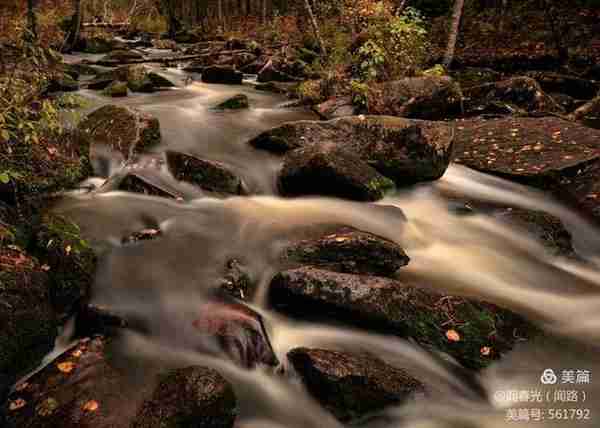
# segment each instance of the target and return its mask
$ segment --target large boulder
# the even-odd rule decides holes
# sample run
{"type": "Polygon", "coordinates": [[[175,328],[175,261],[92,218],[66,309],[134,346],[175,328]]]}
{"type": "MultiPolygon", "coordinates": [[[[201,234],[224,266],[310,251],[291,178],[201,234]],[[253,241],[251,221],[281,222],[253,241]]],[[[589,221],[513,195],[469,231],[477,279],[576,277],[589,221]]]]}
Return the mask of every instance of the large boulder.
{"type": "Polygon", "coordinates": [[[103,94],[107,96],[114,97],[126,97],[128,94],[128,87],[127,82],[117,81],[113,81],[103,90],[103,94]]]}
{"type": "Polygon", "coordinates": [[[203,69],[201,77],[203,82],[207,83],[230,84],[241,84],[243,77],[243,73],[240,72],[229,66],[208,66],[203,69]]]}
{"type": "Polygon", "coordinates": [[[379,84],[370,89],[368,108],[370,114],[381,114],[413,118],[436,120],[460,114],[462,110],[462,94],[460,85],[451,78],[446,76],[424,76],[422,77],[413,77],[379,84]]]}
{"type": "Polygon", "coordinates": [[[342,421],[348,421],[356,419],[389,406],[401,404],[415,394],[423,392],[423,385],[405,371],[387,364],[383,361],[372,355],[365,353],[348,353],[323,349],[295,348],[288,353],[288,358],[310,393],[326,408],[342,421]]]}
{"type": "Polygon", "coordinates": [[[569,119],[574,120],[580,120],[600,118],[600,95],[591,100],[586,103],[582,105],[570,114],[569,119]]]}
{"type": "Polygon", "coordinates": [[[398,185],[406,185],[421,181],[440,179],[448,166],[452,151],[452,132],[446,123],[420,121],[388,116],[351,116],[324,122],[318,121],[300,121],[287,123],[263,133],[251,140],[250,144],[257,148],[279,153],[284,153],[302,147],[318,146],[323,142],[337,146],[357,156],[383,175],[391,179],[398,185]]]}
{"type": "Polygon", "coordinates": [[[113,50],[115,46],[114,40],[107,39],[102,37],[93,37],[85,40],[84,53],[99,54],[107,53],[113,50]]]}
{"type": "Polygon", "coordinates": [[[585,166],[597,161],[600,157],[600,131],[554,117],[543,118],[509,118],[490,120],[473,120],[461,121],[456,128],[454,161],[484,172],[494,174],[520,182],[550,189],[559,179],[576,174],[585,166]]]}
{"type": "Polygon", "coordinates": [[[384,276],[391,276],[400,268],[409,263],[409,258],[400,246],[379,236],[347,227],[343,227],[316,238],[305,239],[295,242],[286,248],[283,258],[286,263],[315,266],[324,269],[344,273],[384,276]]]}
{"type": "Polygon", "coordinates": [[[155,85],[154,81],[159,81],[151,74],[146,66],[142,65],[125,65],[112,70],[107,71],[97,74],[94,79],[93,79],[87,83],[87,87],[91,89],[104,89],[112,83],[116,81],[127,82],[127,87],[134,92],[141,92],[150,93],[155,91],[157,85],[155,85]]]}
{"type": "Polygon", "coordinates": [[[270,63],[262,68],[259,72],[257,78],[258,82],[267,82],[271,81],[284,82],[294,82],[300,80],[284,71],[278,69],[270,63]]]}
{"type": "Polygon", "coordinates": [[[150,368],[143,378],[135,380],[124,369],[122,357],[109,339],[100,336],[92,339],[83,339],[25,382],[19,385],[11,395],[5,409],[7,427],[52,428],[120,428],[162,426],[170,428],[186,427],[196,423],[203,427],[216,428],[232,427],[235,419],[235,398],[231,387],[222,376],[210,369],[196,366],[159,373],[150,368]]]}
{"type": "Polygon", "coordinates": [[[242,179],[231,171],[226,165],[221,162],[203,159],[188,154],[172,151],[166,152],[168,168],[176,179],[194,184],[205,190],[218,193],[233,195],[240,195],[247,194],[248,190],[242,179]]]}
{"type": "Polygon", "coordinates": [[[448,296],[424,289],[408,286],[397,280],[372,276],[347,274],[327,271],[311,267],[301,267],[280,272],[273,278],[270,288],[270,302],[276,309],[294,317],[344,323],[389,334],[412,338],[424,346],[450,354],[464,365],[471,368],[481,368],[511,348],[518,336],[525,337],[532,331],[529,325],[516,315],[494,305],[453,296],[448,296]]]}
{"type": "Polygon", "coordinates": [[[134,153],[138,153],[161,142],[160,125],[157,119],[152,116],[129,107],[113,105],[106,105],[94,111],[84,118],[77,127],[79,131],[90,138],[93,144],[103,145],[121,153],[127,159],[134,153]]]}
{"type": "Polygon", "coordinates": [[[352,98],[348,96],[349,97],[333,97],[313,107],[313,110],[321,117],[327,120],[348,116],[353,116],[356,112],[356,108],[353,103],[352,98]]]}
{"type": "Polygon", "coordinates": [[[320,195],[333,196],[362,201],[374,201],[382,198],[386,192],[394,189],[394,183],[362,160],[356,155],[333,144],[326,143],[296,149],[285,155],[283,167],[279,174],[279,189],[282,194],[287,196],[310,195],[320,195]]]}
{"type": "Polygon", "coordinates": [[[483,113],[500,111],[505,108],[507,112],[520,110],[524,112],[550,112],[559,113],[563,110],[551,97],[546,94],[535,80],[529,77],[516,77],[507,80],[470,87],[463,90],[466,111],[472,114],[479,113],[483,113]]]}

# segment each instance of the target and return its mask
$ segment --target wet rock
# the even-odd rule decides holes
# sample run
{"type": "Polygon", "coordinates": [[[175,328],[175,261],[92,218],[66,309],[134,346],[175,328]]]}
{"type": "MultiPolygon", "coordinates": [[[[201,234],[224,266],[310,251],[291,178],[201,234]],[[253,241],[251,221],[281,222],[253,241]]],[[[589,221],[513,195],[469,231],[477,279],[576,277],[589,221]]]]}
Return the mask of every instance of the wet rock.
{"type": "Polygon", "coordinates": [[[231,84],[242,84],[243,74],[229,66],[210,66],[205,68],[202,73],[202,81],[206,83],[231,84]]]}
{"type": "Polygon", "coordinates": [[[114,82],[116,78],[111,74],[103,74],[97,75],[91,80],[85,83],[88,88],[94,90],[101,90],[105,89],[114,82]]]}
{"type": "Polygon", "coordinates": [[[134,153],[138,153],[159,143],[161,139],[159,121],[152,116],[129,107],[112,105],[106,105],[94,111],[84,118],[78,126],[78,130],[96,144],[109,147],[119,152],[127,159],[134,153]]]}
{"type": "Polygon", "coordinates": [[[354,115],[356,110],[351,97],[333,97],[313,107],[313,109],[318,115],[326,120],[328,120],[346,116],[350,116],[354,115]]]}
{"type": "Polygon", "coordinates": [[[556,195],[571,205],[576,206],[586,216],[600,225],[600,161],[596,161],[585,165],[578,169],[574,168],[561,176],[553,189],[556,195]]]}
{"type": "MultiPolygon", "coordinates": [[[[235,400],[231,387],[219,374],[212,370],[195,366],[164,372],[148,367],[145,375],[137,379],[129,375],[123,358],[119,359],[119,355],[111,341],[102,337],[82,340],[58,358],[17,388],[9,398],[6,411],[8,428],[76,428],[120,428],[162,426],[171,428],[190,426],[193,421],[208,427],[233,427],[235,400]]],[[[138,370],[144,367],[137,362],[138,370]]]]}
{"type": "Polygon", "coordinates": [[[256,285],[241,263],[236,259],[227,260],[223,277],[217,282],[217,288],[220,292],[239,300],[247,300],[252,298],[256,290],[256,285]]]}
{"type": "Polygon", "coordinates": [[[215,109],[222,110],[231,110],[244,109],[249,108],[249,101],[247,96],[243,94],[238,94],[224,101],[216,106],[215,109]]]}
{"type": "Polygon", "coordinates": [[[140,53],[135,51],[127,50],[116,50],[109,53],[97,62],[102,65],[106,65],[110,66],[143,60],[144,56],[140,53]]]}
{"type": "Polygon", "coordinates": [[[153,72],[148,72],[146,76],[148,78],[155,88],[168,88],[175,87],[176,85],[168,79],[157,73],[153,72]]]}
{"type": "Polygon", "coordinates": [[[240,52],[242,53],[235,54],[232,59],[233,59],[233,64],[239,69],[252,63],[257,60],[257,56],[253,54],[246,52],[240,52]]]}
{"type": "Polygon", "coordinates": [[[183,71],[190,73],[202,73],[203,71],[208,65],[205,60],[195,60],[187,64],[183,69],[183,71]]]}
{"type": "Polygon", "coordinates": [[[238,38],[232,37],[226,41],[225,48],[225,49],[230,50],[244,50],[248,49],[249,42],[245,40],[238,38]]]}
{"type": "Polygon", "coordinates": [[[310,267],[303,267],[279,272],[272,280],[269,298],[274,308],[291,316],[306,320],[342,322],[355,326],[404,337],[411,337],[423,346],[447,353],[469,368],[482,368],[511,348],[517,339],[535,333],[534,329],[515,314],[491,304],[437,293],[405,284],[399,281],[380,277],[337,273],[310,267]],[[447,335],[450,329],[458,334],[451,341],[447,335]]]}
{"type": "Polygon", "coordinates": [[[87,87],[91,89],[103,89],[109,86],[112,82],[117,81],[127,82],[127,85],[129,89],[135,92],[143,92],[150,93],[155,91],[155,85],[151,79],[148,70],[148,68],[143,65],[126,65],[99,74],[93,79],[87,83],[87,87]]]}
{"type": "Polygon", "coordinates": [[[5,395],[10,387],[17,377],[25,374],[27,370],[33,369],[52,348],[57,334],[58,320],[51,304],[49,280],[45,266],[16,246],[9,246],[2,244],[0,248],[0,260],[2,264],[0,271],[0,403],[4,402],[5,395]]]}
{"type": "Polygon", "coordinates": [[[166,152],[167,159],[167,163],[171,172],[176,179],[189,182],[198,186],[205,190],[213,192],[235,195],[243,195],[248,193],[247,187],[241,178],[229,170],[227,166],[220,162],[202,159],[187,154],[171,151],[166,152]]]}
{"type": "Polygon", "coordinates": [[[449,163],[453,145],[451,132],[447,125],[443,123],[420,121],[387,116],[352,116],[324,122],[318,121],[300,121],[287,123],[263,133],[251,140],[250,144],[257,148],[279,153],[283,153],[301,147],[317,146],[323,142],[341,147],[357,156],[383,175],[391,179],[398,185],[406,185],[421,181],[434,180],[442,176],[449,163]]]}
{"type": "Polygon", "coordinates": [[[403,370],[392,366],[374,356],[364,353],[346,353],[337,351],[321,349],[297,348],[288,353],[288,358],[310,393],[326,408],[342,421],[349,421],[379,410],[391,405],[397,405],[407,400],[415,393],[422,393],[423,385],[403,370]]]}
{"type": "Polygon", "coordinates": [[[69,74],[65,73],[57,76],[52,79],[49,84],[48,92],[71,92],[79,90],[79,84],[76,79],[72,77],[69,74]]]}
{"type": "Polygon", "coordinates": [[[436,120],[458,115],[462,112],[462,94],[460,86],[449,77],[426,76],[408,78],[379,84],[370,90],[369,99],[369,114],[382,114],[403,117],[436,120]]]}
{"type": "Polygon", "coordinates": [[[315,239],[307,239],[296,242],[287,248],[284,257],[286,262],[297,264],[309,265],[336,272],[380,276],[391,276],[401,267],[407,265],[410,259],[403,250],[397,244],[375,235],[350,228],[345,227],[315,239]]]}
{"type": "Polygon", "coordinates": [[[202,41],[202,37],[196,33],[191,31],[185,30],[181,30],[176,33],[173,39],[176,43],[181,43],[185,44],[192,43],[197,43],[202,41]]]}
{"type": "Polygon", "coordinates": [[[585,103],[585,101],[581,100],[577,100],[570,96],[562,93],[558,93],[554,92],[555,93],[549,93],[549,96],[566,112],[571,112],[585,103]]]}
{"type": "Polygon", "coordinates": [[[600,131],[596,130],[554,117],[542,118],[509,118],[485,121],[476,119],[459,122],[456,127],[454,161],[478,170],[544,188],[550,188],[561,176],[569,176],[599,158],[600,138],[600,131]]]}
{"type": "Polygon", "coordinates": [[[374,201],[382,198],[386,192],[391,190],[395,187],[393,182],[379,173],[357,156],[334,145],[321,144],[313,146],[296,149],[285,155],[283,167],[278,176],[279,189],[282,194],[290,196],[307,195],[322,195],[339,197],[362,201],[374,201]]]}
{"type": "Polygon", "coordinates": [[[175,190],[162,186],[158,183],[156,183],[149,179],[145,175],[137,173],[128,173],[120,182],[117,189],[121,190],[136,193],[147,195],[163,197],[174,199],[182,199],[183,195],[175,190]]]}
{"type": "Polygon", "coordinates": [[[114,81],[108,85],[103,91],[104,95],[112,97],[126,97],[128,94],[128,89],[127,82],[118,81],[114,81]]]}
{"type": "Polygon", "coordinates": [[[299,79],[283,71],[277,69],[272,65],[267,65],[260,70],[257,78],[258,82],[267,82],[271,81],[284,82],[293,82],[299,79]]]}
{"type": "Polygon", "coordinates": [[[161,381],[151,398],[144,403],[131,426],[133,428],[157,427],[174,428],[196,426],[210,428],[230,428],[234,426],[236,401],[232,388],[223,377],[213,370],[200,367],[190,367],[173,371],[161,381]]]}
{"type": "Polygon", "coordinates": [[[107,53],[113,50],[114,46],[114,41],[100,37],[94,37],[85,40],[85,44],[84,51],[86,53],[98,54],[107,53]]]}
{"type": "Polygon", "coordinates": [[[216,299],[202,305],[199,310],[199,315],[192,323],[200,338],[208,339],[210,346],[216,340],[219,347],[234,362],[245,368],[253,368],[258,364],[274,366],[279,363],[273,351],[264,326],[262,317],[256,312],[244,304],[226,299],[216,299]]]}
{"type": "Polygon", "coordinates": [[[583,120],[587,118],[600,118],[600,95],[587,102],[579,107],[570,115],[569,114],[569,119],[574,120],[583,120]]]}
{"type": "Polygon", "coordinates": [[[600,87],[596,82],[578,77],[545,71],[535,71],[527,73],[527,76],[536,80],[544,91],[549,93],[553,92],[566,94],[576,99],[587,100],[591,99],[597,94],[600,87]]]}
{"type": "Polygon", "coordinates": [[[509,106],[514,106],[527,112],[552,112],[559,113],[563,111],[558,104],[549,96],[544,92],[540,86],[534,79],[527,77],[515,77],[515,78],[468,88],[463,90],[465,106],[466,111],[473,114],[485,111],[492,103],[503,103],[509,106]]]}
{"type": "Polygon", "coordinates": [[[536,237],[548,250],[552,255],[570,256],[574,254],[571,235],[558,218],[543,212],[514,208],[507,208],[496,214],[497,218],[519,228],[536,237]]]}

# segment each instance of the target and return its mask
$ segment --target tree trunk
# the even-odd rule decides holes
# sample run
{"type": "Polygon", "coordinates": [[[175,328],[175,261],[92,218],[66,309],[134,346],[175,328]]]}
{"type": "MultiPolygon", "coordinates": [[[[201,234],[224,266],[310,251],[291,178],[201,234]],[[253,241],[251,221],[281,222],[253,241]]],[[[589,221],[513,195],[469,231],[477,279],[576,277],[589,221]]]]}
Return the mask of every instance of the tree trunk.
{"type": "Polygon", "coordinates": [[[464,4],[464,0],[455,0],[453,12],[449,38],[447,47],[443,62],[443,65],[448,69],[454,58],[456,46],[464,4]]]}
{"type": "Polygon", "coordinates": [[[558,54],[559,60],[563,64],[567,62],[569,56],[567,47],[563,42],[563,30],[567,30],[560,24],[560,15],[557,11],[556,6],[552,0],[545,0],[545,15],[550,27],[555,46],[558,54]]]}
{"type": "Polygon", "coordinates": [[[66,52],[70,52],[74,49],[78,42],[80,37],[80,31],[82,23],[82,4],[81,0],[73,0],[73,15],[71,21],[69,33],[67,35],[64,46],[62,50],[66,52]]]}
{"type": "Polygon", "coordinates": [[[35,12],[35,0],[27,0],[27,28],[26,39],[29,40],[35,41],[38,39],[37,28],[37,20],[35,12]]]}
{"type": "Polygon", "coordinates": [[[318,41],[321,52],[323,56],[326,56],[326,51],[325,46],[321,37],[319,29],[318,24],[312,10],[309,0],[304,0],[305,8],[312,26],[315,37],[318,41]]]}

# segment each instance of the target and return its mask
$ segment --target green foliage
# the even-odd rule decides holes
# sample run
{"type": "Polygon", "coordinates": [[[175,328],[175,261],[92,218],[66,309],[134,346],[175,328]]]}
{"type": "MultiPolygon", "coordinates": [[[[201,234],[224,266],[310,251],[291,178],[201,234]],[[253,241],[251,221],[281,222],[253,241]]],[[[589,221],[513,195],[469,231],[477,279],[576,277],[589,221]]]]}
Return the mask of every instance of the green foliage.
{"type": "Polygon", "coordinates": [[[434,76],[439,77],[447,75],[447,71],[445,67],[444,66],[440,64],[436,64],[435,66],[423,71],[423,75],[428,76],[434,76]]]}
{"type": "Polygon", "coordinates": [[[381,2],[376,9],[376,13],[369,19],[366,30],[369,39],[358,49],[359,72],[363,80],[394,80],[414,73],[421,68],[426,59],[428,47],[427,34],[423,18],[416,9],[409,8],[400,16],[395,15],[381,2]]]}
{"type": "Polygon", "coordinates": [[[355,80],[351,80],[350,84],[350,88],[352,96],[353,104],[366,110],[368,110],[369,86],[365,83],[355,80]]]}

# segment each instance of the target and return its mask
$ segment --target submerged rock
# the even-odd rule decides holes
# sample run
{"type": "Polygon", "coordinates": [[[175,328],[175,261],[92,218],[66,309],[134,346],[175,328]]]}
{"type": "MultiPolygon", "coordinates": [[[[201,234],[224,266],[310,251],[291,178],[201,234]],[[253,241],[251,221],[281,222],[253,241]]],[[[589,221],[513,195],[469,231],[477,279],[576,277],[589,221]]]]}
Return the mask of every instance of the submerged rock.
{"type": "Polygon", "coordinates": [[[183,153],[172,151],[167,151],[166,155],[167,159],[167,163],[171,172],[176,179],[194,184],[205,190],[213,192],[235,195],[242,195],[248,193],[247,187],[241,178],[229,170],[227,166],[221,162],[202,159],[183,153]]]}
{"type": "Polygon", "coordinates": [[[229,66],[208,66],[203,69],[201,77],[203,82],[207,83],[230,84],[242,84],[243,74],[229,66]]]}
{"type": "Polygon", "coordinates": [[[270,302],[278,310],[292,316],[307,320],[343,322],[355,326],[404,337],[411,337],[424,346],[447,353],[469,368],[482,368],[511,348],[519,337],[530,335],[533,331],[530,325],[511,312],[493,305],[463,298],[445,295],[407,285],[392,279],[371,276],[336,273],[310,267],[304,267],[280,272],[272,279],[270,291],[270,302]]]}
{"type": "Polygon", "coordinates": [[[161,138],[159,121],[152,116],[129,107],[113,105],[106,105],[94,111],[84,118],[78,126],[78,130],[90,139],[94,144],[106,146],[121,153],[127,160],[133,153],[138,153],[159,143],[161,138]]]}
{"type": "Polygon", "coordinates": [[[369,114],[381,114],[411,118],[438,120],[462,113],[462,94],[460,86],[450,77],[425,76],[407,78],[400,80],[382,83],[370,89],[369,102],[369,114]]]}
{"type": "Polygon", "coordinates": [[[120,190],[147,195],[164,197],[174,199],[182,199],[183,195],[175,190],[163,186],[150,180],[144,174],[130,173],[123,177],[120,181],[118,188],[120,190]]]}
{"type": "MultiPolygon", "coordinates": [[[[162,372],[150,367],[143,377],[136,379],[127,372],[126,360],[120,361],[109,339],[97,337],[82,340],[24,383],[17,387],[10,397],[5,409],[8,428],[34,427],[55,428],[120,428],[160,426],[179,428],[199,421],[206,427],[232,427],[235,416],[235,398],[230,385],[215,371],[197,366],[162,372]],[[156,372],[160,377],[150,376],[156,372]]],[[[144,368],[138,362],[138,369],[144,368]]]]}
{"type": "Polygon", "coordinates": [[[391,405],[397,405],[409,399],[412,395],[423,391],[423,385],[403,370],[392,366],[372,355],[365,353],[350,353],[321,349],[295,348],[288,353],[288,358],[310,393],[326,408],[342,421],[349,421],[379,410],[391,405]]]}
{"type": "Polygon", "coordinates": [[[304,121],[290,122],[265,132],[251,140],[250,144],[257,148],[279,153],[283,153],[299,148],[318,146],[325,141],[329,146],[334,145],[358,157],[383,175],[391,179],[398,185],[406,185],[421,181],[435,180],[441,177],[448,166],[453,147],[451,129],[444,123],[412,120],[388,116],[351,116],[325,122],[317,121],[304,121]]]}
{"type": "Polygon", "coordinates": [[[215,109],[222,110],[229,110],[244,109],[249,108],[249,101],[247,96],[243,94],[238,94],[222,102],[215,107],[215,109]]]}
{"type": "Polygon", "coordinates": [[[400,268],[408,264],[409,258],[400,246],[390,241],[372,234],[346,227],[344,227],[332,233],[313,239],[306,239],[294,243],[286,249],[284,257],[286,262],[297,264],[309,265],[336,272],[368,275],[391,276],[400,268]]]}
{"type": "Polygon", "coordinates": [[[514,106],[527,112],[553,112],[558,113],[562,112],[561,107],[549,96],[544,92],[540,86],[534,79],[527,77],[515,77],[515,78],[468,88],[463,91],[465,102],[465,110],[470,113],[481,113],[485,112],[496,103],[506,104],[509,108],[514,106]]]}
{"type": "Polygon", "coordinates": [[[492,120],[472,120],[462,121],[457,124],[455,139],[456,143],[454,161],[478,170],[544,188],[551,188],[559,178],[576,174],[578,170],[600,158],[600,131],[554,117],[543,118],[511,118],[492,120]]]}
{"type": "Polygon", "coordinates": [[[104,65],[115,65],[138,61],[144,59],[144,55],[136,51],[126,50],[116,50],[109,53],[102,58],[98,63],[104,65]]]}
{"type": "Polygon", "coordinates": [[[146,76],[152,83],[155,88],[168,88],[175,87],[176,85],[168,79],[165,77],[157,73],[153,72],[148,72],[146,76]]]}
{"type": "Polygon", "coordinates": [[[357,156],[334,145],[322,144],[314,146],[299,148],[285,155],[283,167],[279,174],[279,189],[282,194],[291,196],[304,195],[321,195],[334,196],[363,201],[374,201],[382,198],[387,191],[394,189],[394,183],[366,163],[357,156]]]}

